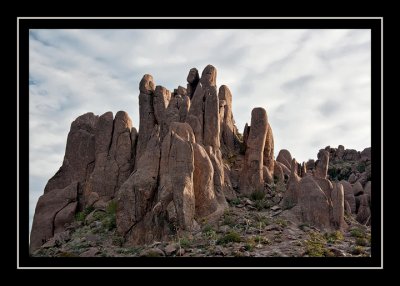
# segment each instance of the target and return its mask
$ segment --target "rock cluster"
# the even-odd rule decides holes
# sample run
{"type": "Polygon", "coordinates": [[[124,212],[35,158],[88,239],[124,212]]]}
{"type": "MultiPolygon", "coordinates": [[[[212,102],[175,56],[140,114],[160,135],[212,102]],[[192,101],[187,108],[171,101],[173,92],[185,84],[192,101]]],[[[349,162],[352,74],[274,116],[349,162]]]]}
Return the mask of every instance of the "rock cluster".
{"type": "Polygon", "coordinates": [[[110,111],[98,117],[92,113],[87,113],[78,117],[72,124],[68,135],[65,154],[62,166],[52,178],[48,181],[43,194],[39,199],[35,210],[30,241],[31,252],[39,247],[55,234],[64,230],[64,225],[73,221],[76,212],[90,206],[104,208],[106,202],[114,198],[116,193],[132,172],[135,154],[135,146],[137,135],[136,129],[132,127],[131,120],[126,112],[120,111],[115,115],[115,119],[110,111]]]}
{"type": "MultiPolygon", "coordinates": [[[[354,214],[360,223],[370,222],[371,184],[364,181],[359,173],[353,173],[357,178],[354,182],[345,180],[333,182],[330,176],[330,161],[359,160],[370,162],[370,148],[360,152],[344,149],[343,145],[336,149],[328,147],[318,152],[318,159],[298,164],[288,150],[281,149],[275,161],[274,152],[274,138],[266,110],[259,106],[251,111],[251,123],[246,125],[242,136],[236,128],[232,110],[232,93],[224,84],[217,89],[217,70],[213,65],[207,65],[201,74],[194,67],[189,71],[186,88],[180,86],[172,92],[162,86],[156,85],[152,76],[145,74],[139,84],[139,132],[134,128],[127,112],[119,111],[114,117],[110,111],[100,116],[89,113],[79,116],[72,124],[68,136],[64,160],[60,169],[48,182],[37,204],[32,228],[30,251],[34,251],[67,231],[77,212],[93,209],[103,212],[111,203],[116,204],[115,220],[117,233],[123,238],[125,245],[149,244],[166,239],[174,231],[190,233],[199,229],[204,223],[211,224],[218,221],[228,206],[228,201],[238,200],[242,197],[257,196],[277,204],[282,201],[283,208],[296,210],[300,219],[322,229],[345,229],[344,213],[354,214]],[[283,194],[270,193],[279,186],[283,194]]],[[[276,204],[273,210],[281,209],[276,204]]]]}

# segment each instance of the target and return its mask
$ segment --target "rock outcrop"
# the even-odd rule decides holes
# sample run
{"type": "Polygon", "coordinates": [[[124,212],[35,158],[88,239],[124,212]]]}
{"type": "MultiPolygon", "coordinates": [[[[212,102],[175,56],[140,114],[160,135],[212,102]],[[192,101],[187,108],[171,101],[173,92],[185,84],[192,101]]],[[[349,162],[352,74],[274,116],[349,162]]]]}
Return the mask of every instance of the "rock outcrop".
{"type": "Polygon", "coordinates": [[[251,124],[248,137],[246,141],[246,150],[244,163],[240,181],[240,190],[242,194],[249,195],[254,192],[263,191],[264,187],[263,164],[265,142],[268,128],[268,122],[266,110],[262,108],[254,108],[252,111],[251,124]]]}
{"type": "Polygon", "coordinates": [[[100,116],[89,113],[80,116],[72,123],[67,142],[63,164],[59,170],[48,182],[45,188],[44,194],[39,201],[36,208],[31,233],[31,251],[35,250],[56,233],[64,229],[64,225],[73,222],[76,211],[82,211],[86,206],[104,207],[106,203],[115,197],[117,191],[123,184],[129,176],[133,169],[136,140],[137,136],[127,113],[119,111],[113,120],[113,113],[108,112],[100,116]]]}
{"type": "MultiPolygon", "coordinates": [[[[217,70],[213,65],[207,65],[200,76],[197,69],[192,68],[187,77],[187,87],[178,86],[173,92],[162,86],[156,86],[151,75],[145,74],[139,84],[139,131],[134,127],[127,113],[123,111],[117,112],[114,119],[112,111],[99,116],[89,113],[83,114],[73,121],[68,136],[64,160],[60,169],[48,182],[37,204],[32,227],[30,249],[31,253],[42,247],[48,247],[69,236],[69,230],[77,212],[88,213],[84,223],[90,225],[112,206],[116,206],[113,232],[122,238],[124,246],[148,244],[167,239],[172,235],[196,232],[206,224],[216,223],[229,206],[228,201],[238,207],[268,207],[274,214],[281,209],[295,215],[302,221],[324,230],[343,230],[347,227],[344,217],[345,211],[364,224],[370,224],[371,185],[370,176],[365,169],[370,167],[371,149],[367,147],[364,151],[346,150],[341,144],[337,149],[328,147],[319,151],[317,161],[312,160],[299,164],[287,149],[281,149],[275,161],[273,132],[265,109],[261,107],[254,108],[251,113],[251,125],[246,123],[242,137],[236,128],[232,108],[232,92],[223,84],[217,92],[217,70]],[[347,169],[349,160],[356,160],[357,164],[344,172],[333,170],[333,164],[345,163],[347,169]]],[[[93,247],[80,256],[93,256],[99,253],[98,248],[93,247]]],[[[167,255],[177,251],[172,245],[167,255]]]]}

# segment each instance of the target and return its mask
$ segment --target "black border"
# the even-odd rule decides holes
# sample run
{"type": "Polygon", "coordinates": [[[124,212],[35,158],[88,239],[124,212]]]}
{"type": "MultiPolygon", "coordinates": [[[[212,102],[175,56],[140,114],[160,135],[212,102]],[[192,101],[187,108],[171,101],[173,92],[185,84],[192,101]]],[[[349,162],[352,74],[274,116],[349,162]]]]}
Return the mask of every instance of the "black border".
{"type": "Polygon", "coordinates": [[[300,258],[294,257],[287,258],[281,257],[253,258],[127,258],[118,257],[110,258],[46,258],[30,257],[28,241],[29,233],[29,150],[29,108],[29,29],[159,29],[211,29],[215,28],[240,29],[371,29],[371,73],[372,84],[371,88],[372,132],[372,171],[373,175],[372,189],[377,190],[381,189],[381,99],[381,35],[382,19],[376,19],[17,19],[19,23],[19,103],[20,135],[19,150],[20,154],[19,167],[20,176],[19,183],[19,244],[19,267],[186,267],[321,267],[381,267],[381,198],[379,192],[372,192],[372,238],[371,257],[300,258]]]}

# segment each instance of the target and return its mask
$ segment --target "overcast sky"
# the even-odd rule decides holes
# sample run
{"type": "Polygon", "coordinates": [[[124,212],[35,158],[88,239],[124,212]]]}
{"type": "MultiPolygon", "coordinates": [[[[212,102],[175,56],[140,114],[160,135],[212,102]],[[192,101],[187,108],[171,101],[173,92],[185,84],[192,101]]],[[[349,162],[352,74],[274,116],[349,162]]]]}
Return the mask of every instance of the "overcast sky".
{"type": "Polygon", "coordinates": [[[91,112],[100,115],[108,111],[115,113],[120,110],[128,112],[137,128],[139,124],[138,111],[139,82],[145,73],[152,74],[156,84],[172,90],[179,85],[186,87],[186,78],[190,68],[195,67],[201,72],[208,63],[217,67],[217,85],[228,85],[233,95],[233,112],[237,127],[241,133],[246,122],[250,122],[251,110],[255,107],[265,107],[274,135],[276,157],[280,149],[288,149],[299,162],[316,157],[318,150],[328,145],[335,147],[341,144],[348,148],[361,150],[371,145],[371,94],[370,87],[371,43],[370,30],[314,30],[31,30],[29,41],[29,125],[30,226],[38,197],[42,194],[48,179],[53,176],[62,164],[68,132],[72,121],[81,114],[91,112]]]}

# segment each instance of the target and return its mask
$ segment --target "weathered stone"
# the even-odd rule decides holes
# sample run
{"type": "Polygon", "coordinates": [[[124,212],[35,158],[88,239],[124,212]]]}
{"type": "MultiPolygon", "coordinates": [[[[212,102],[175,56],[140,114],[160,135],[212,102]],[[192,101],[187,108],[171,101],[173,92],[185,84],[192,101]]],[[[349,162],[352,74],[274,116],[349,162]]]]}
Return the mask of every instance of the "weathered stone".
{"type": "Polygon", "coordinates": [[[87,202],[87,206],[89,206],[89,207],[94,205],[94,203],[96,203],[99,199],[99,195],[95,192],[90,192],[89,196],[88,194],[87,202]]]}
{"type": "Polygon", "coordinates": [[[240,191],[242,194],[249,195],[256,191],[262,191],[264,187],[263,164],[263,154],[265,145],[268,121],[265,109],[261,108],[255,108],[252,110],[251,125],[246,145],[246,150],[244,164],[240,180],[240,191]]]}
{"type": "Polygon", "coordinates": [[[64,226],[67,224],[71,223],[75,218],[75,213],[77,209],[78,205],[78,202],[71,202],[57,213],[54,219],[54,234],[60,233],[64,231],[64,226]]]}
{"type": "Polygon", "coordinates": [[[173,199],[177,213],[178,225],[185,230],[192,230],[193,221],[195,214],[195,195],[193,185],[193,174],[194,168],[193,153],[193,149],[191,144],[175,134],[171,135],[171,144],[168,163],[169,174],[173,188],[173,199]]]}
{"type": "Polygon", "coordinates": [[[219,101],[218,96],[215,91],[215,89],[210,89],[210,93],[206,97],[205,103],[204,120],[204,139],[203,144],[207,146],[211,146],[215,148],[220,148],[220,133],[219,110],[219,101]]]}
{"type": "Polygon", "coordinates": [[[329,154],[328,152],[324,150],[320,150],[318,154],[318,159],[316,162],[315,174],[313,174],[317,177],[325,179],[327,176],[328,167],[329,161],[329,154]]]}
{"type": "Polygon", "coordinates": [[[272,175],[274,171],[274,141],[272,129],[269,123],[268,124],[267,133],[266,138],[263,155],[263,162],[264,166],[266,166],[270,174],[272,175]]]}
{"type": "Polygon", "coordinates": [[[297,173],[297,163],[295,159],[292,159],[291,166],[291,173],[287,183],[287,189],[285,193],[284,194],[283,202],[283,206],[289,208],[297,204],[299,195],[299,186],[300,178],[297,173]]]}
{"type": "Polygon", "coordinates": [[[179,121],[182,122],[186,122],[186,120],[190,107],[190,102],[191,104],[190,98],[186,95],[184,96],[183,96],[181,104],[179,108],[179,121]]]}
{"type": "Polygon", "coordinates": [[[349,177],[348,182],[351,184],[353,184],[357,181],[358,177],[355,173],[351,173],[351,175],[349,177]]]}
{"type": "Polygon", "coordinates": [[[226,85],[222,85],[219,89],[218,97],[219,97],[220,102],[221,130],[220,128],[221,136],[221,141],[222,145],[226,147],[230,152],[234,152],[237,145],[238,147],[237,129],[235,125],[235,122],[233,118],[232,107],[232,95],[230,89],[226,85]],[[222,115],[221,112],[221,106],[222,108],[222,115]]]}
{"type": "Polygon", "coordinates": [[[356,218],[357,221],[362,224],[370,224],[371,220],[371,211],[369,205],[368,199],[368,195],[364,194],[359,196],[360,200],[360,206],[359,206],[356,218]]]}
{"type": "Polygon", "coordinates": [[[344,152],[343,159],[347,161],[357,161],[361,159],[361,157],[360,152],[353,149],[346,149],[344,152]]]}
{"type": "Polygon", "coordinates": [[[153,248],[151,249],[147,249],[143,250],[140,254],[140,257],[164,257],[165,255],[165,254],[161,249],[157,248],[153,248]]]}
{"type": "Polygon", "coordinates": [[[196,68],[191,68],[187,77],[188,84],[187,85],[187,95],[191,100],[193,96],[196,88],[198,84],[200,77],[199,79],[199,74],[197,69],[196,68]]]}
{"type": "Polygon", "coordinates": [[[132,123],[127,113],[123,111],[119,111],[116,115],[114,121],[112,121],[112,113],[106,113],[100,116],[96,129],[96,135],[95,139],[96,145],[96,156],[94,169],[87,184],[85,193],[87,197],[94,191],[98,194],[100,199],[107,201],[114,197],[115,193],[127,178],[131,172],[133,167],[132,156],[131,133],[132,123]]]}
{"type": "Polygon", "coordinates": [[[337,159],[341,160],[342,158],[343,160],[344,151],[345,149],[343,145],[339,145],[337,149],[336,154],[337,159]]]}
{"type": "Polygon", "coordinates": [[[171,256],[173,254],[178,250],[178,246],[174,243],[170,243],[172,244],[168,244],[165,248],[164,251],[167,256],[171,256]]]}
{"type": "Polygon", "coordinates": [[[146,146],[145,152],[141,155],[136,165],[136,169],[123,184],[117,193],[116,197],[117,205],[117,214],[116,212],[117,228],[118,232],[123,235],[136,223],[142,219],[146,212],[150,209],[155,192],[157,188],[157,181],[159,169],[160,155],[160,147],[159,128],[156,126],[152,132],[149,141],[146,146]]]}
{"type": "Polygon", "coordinates": [[[352,188],[354,196],[358,196],[363,194],[364,192],[363,188],[360,182],[355,182],[357,183],[353,184],[352,188]]]}
{"type": "Polygon", "coordinates": [[[355,199],[351,184],[348,182],[344,180],[343,180],[339,182],[342,184],[344,191],[345,202],[346,201],[347,201],[351,210],[351,213],[355,213],[356,211],[356,206],[355,199]]]}
{"type": "MultiPolygon", "coordinates": [[[[223,207],[227,206],[227,203],[225,199],[224,192],[224,181],[225,183],[224,176],[224,170],[221,151],[218,149],[214,149],[210,146],[205,146],[205,149],[210,159],[213,166],[214,172],[213,178],[214,184],[214,190],[216,197],[217,200],[220,207],[220,212],[223,207]]],[[[215,218],[219,215],[215,214],[215,218]]]]}
{"type": "Polygon", "coordinates": [[[300,180],[299,187],[299,194],[298,205],[300,206],[301,214],[303,221],[310,223],[320,228],[325,229],[330,229],[330,210],[331,206],[327,197],[323,191],[314,180],[312,176],[306,176],[300,180]]]}
{"type": "Polygon", "coordinates": [[[84,188],[84,182],[93,170],[95,158],[95,127],[98,120],[98,116],[96,116],[92,113],[86,113],[86,114],[79,116],[76,120],[72,122],[69,134],[68,135],[65,154],[62,166],[53,177],[49,180],[44,189],[44,194],[55,189],[63,189],[73,182],[80,182],[80,188],[84,188]]]}
{"type": "MultiPolygon", "coordinates": [[[[274,162],[278,165],[280,166],[278,167],[282,170],[284,177],[289,177],[291,173],[290,169],[286,167],[287,166],[282,163],[277,161],[274,162]]],[[[280,176],[279,174],[278,176],[280,176]]]]}
{"type": "Polygon", "coordinates": [[[280,150],[278,155],[276,159],[276,161],[282,163],[284,165],[290,170],[291,167],[292,157],[289,151],[285,149],[281,149],[283,150],[280,150]]]}
{"type": "Polygon", "coordinates": [[[284,182],[284,173],[280,163],[276,161],[274,163],[274,181],[280,182],[284,182]]]}
{"type": "Polygon", "coordinates": [[[148,143],[154,127],[156,122],[154,112],[153,102],[153,98],[155,87],[152,75],[145,74],[140,82],[139,107],[139,133],[136,150],[136,159],[135,167],[136,169],[136,164],[140,158],[145,152],[147,144],[148,143]]]}
{"type": "Polygon", "coordinates": [[[327,179],[320,178],[318,177],[313,177],[314,180],[325,194],[328,197],[326,198],[331,198],[331,196],[333,188],[332,182],[327,179]]]}
{"type": "Polygon", "coordinates": [[[201,76],[200,81],[201,84],[205,86],[216,86],[216,83],[217,71],[215,67],[211,65],[207,65],[204,69],[201,76]]]}
{"type": "Polygon", "coordinates": [[[68,221],[69,215],[74,206],[76,209],[76,204],[78,193],[78,183],[75,182],[62,189],[54,189],[44,194],[39,199],[35,211],[30,238],[30,251],[31,253],[37,249],[49,239],[53,237],[55,229],[59,230],[64,224],[72,221],[68,221]],[[58,224],[55,225],[55,221],[57,214],[64,210],[66,207],[67,209],[64,214],[61,215],[58,220],[58,224]],[[62,226],[58,225],[61,223],[63,224],[62,226]],[[68,205],[72,204],[72,206],[68,205]]]}
{"type": "Polygon", "coordinates": [[[334,183],[333,185],[333,189],[331,194],[332,206],[332,219],[333,227],[336,229],[342,229],[346,227],[346,224],[344,220],[344,193],[343,186],[339,183],[334,183]]]}
{"type": "Polygon", "coordinates": [[[371,181],[368,181],[365,186],[364,188],[364,192],[367,196],[368,195],[370,205],[371,203],[371,181]]]}
{"type": "Polygon", "coordinates": [[[301,167],[300,176],[303,177],[307,174],[307,167],[305,162],[304,161],[301,165],[301,167]]]}
{"type": "Polygon", "coordinates": [[[84,252],[79,255],[81,257],[93,257],[100,252],[98,248],[96,247],[91,247],[91,248],[84,252]]]}
{"type": "Polygon", "coordinates": [[[308,173],[312,173],[315,168],[315,161],[313,159],[309,159],[306,164],[306,169],[308,173]]]}
{"type": "Polygon", "coordinates": [[[365,148],[360,154],[362,162],[363,161],[371,161],[371,147],[367,148],[365,148]]]}
{"type": "Polygon", "coordinates": [[[171,99],[171,95],[165,87],[160,86],[156,86],[154,93],[153,100],[154,113],[155,119],[157,124],[161,125],[164,121],[165,123],[166,110],[168,106],[171,99]]]}
{"type": "Polygon", "coordinates": [[[194,172],[193,176],[194,186],[195,202],[196,218],[201,218],[206,216],[216,211],[218,207],[218,203],[214,191],[214,169],[211,161],[206,151],[201,145],[195,143],[192,144],[194,153],[194,172]]]}

